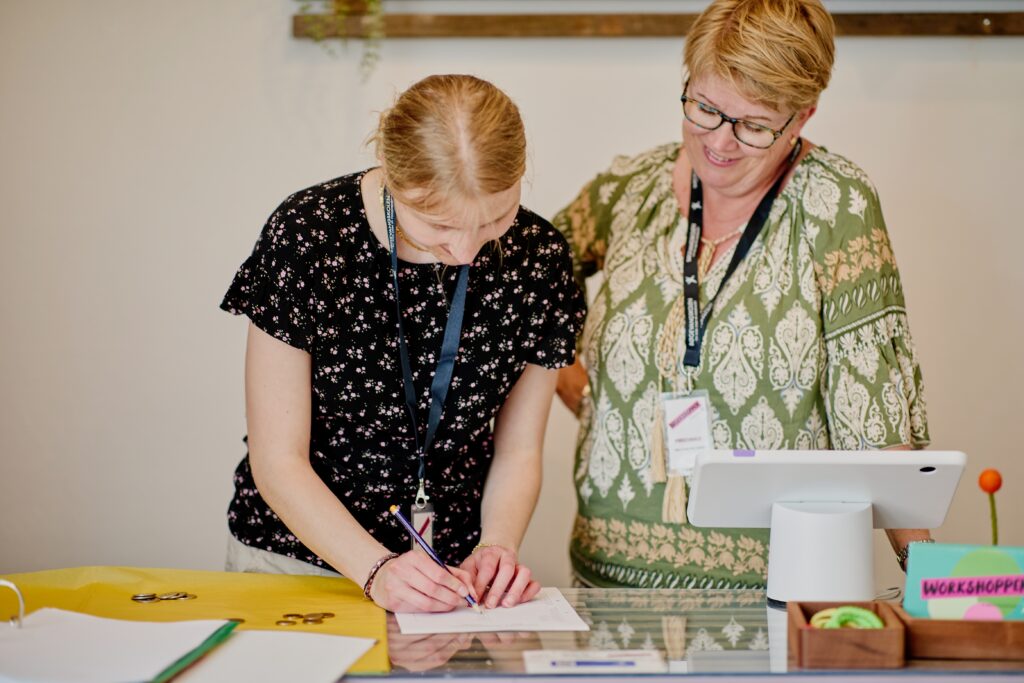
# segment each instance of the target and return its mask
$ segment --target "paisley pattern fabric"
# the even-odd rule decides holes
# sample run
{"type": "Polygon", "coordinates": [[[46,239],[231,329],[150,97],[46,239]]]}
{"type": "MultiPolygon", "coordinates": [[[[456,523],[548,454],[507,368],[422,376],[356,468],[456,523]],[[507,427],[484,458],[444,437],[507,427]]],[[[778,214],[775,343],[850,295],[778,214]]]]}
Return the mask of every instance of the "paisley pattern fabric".
{"type": "MultiPolygon", "coordinates": [[[[670,180],[681,146],[671,143],[635,157],[620,157],[553,220],[573,246],[575,275],[580,282],[601,269],[604,278],[587,318],[580,348],[593,393],[584,400],[575,466],[578,508],[571,545],[572,566],[581,582],[603,586],[682,587],[761,587],[766,581],[768,534],[767,529],[707,529],[661,521],[665,484],[653,482],[650,470],[651,435],[660,391],[703,389],[711,395],[713,443],[720,449],[877,449],[904,444],[919,449],[929,442],[921,374],[908,325],[900,279],[875,189],[863,171],[846,159],[817,146],[804,157],[772,207],[768,221],[745,260],[723,287],[707,329],[699,367],[683,366],[683,334],[671,377],[662,377],[654,360],[669,311],[682,292],[682,255],[688,232],[670,180]]],[[[701,305],[718,291],[732,251],[717,260],[701,283],[701,305]]]]}

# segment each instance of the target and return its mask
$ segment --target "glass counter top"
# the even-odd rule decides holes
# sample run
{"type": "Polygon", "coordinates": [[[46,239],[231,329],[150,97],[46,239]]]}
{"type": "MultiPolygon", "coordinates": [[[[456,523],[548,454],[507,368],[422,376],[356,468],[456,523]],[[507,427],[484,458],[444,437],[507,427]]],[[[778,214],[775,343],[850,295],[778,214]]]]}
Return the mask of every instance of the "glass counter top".
{"type": "MultiPolygon", "coordinates": [[[[787,612],[767,605],[763,590],[686,590],[561,588],[563,595],[590,627],[589,632],[552,632],[402,635],[393,614],[388,615],[389,656],[393,668],[390,677],[518,677],[526,675],[522,653],[528,650],[595,650],[656,649],[664,655],[671,674],[745,675],[798,673],[788,671],[786,642],[787,612]]],[[[1024,661],[910,660],[904,669],[872,672],[883,677],[945,673],[1024,675],[1024,661]]],[[[852,672],[824,671],[798,671],[803,675],[810,673],[821,675],[852,672]]],[[[348,679],[368,678],[352,675],[348,679]]]]}

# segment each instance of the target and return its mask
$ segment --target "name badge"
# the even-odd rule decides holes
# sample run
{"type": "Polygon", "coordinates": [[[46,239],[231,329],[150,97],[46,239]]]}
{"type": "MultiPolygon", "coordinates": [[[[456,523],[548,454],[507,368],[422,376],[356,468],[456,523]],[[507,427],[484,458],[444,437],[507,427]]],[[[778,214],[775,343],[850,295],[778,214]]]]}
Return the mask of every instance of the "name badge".
{"type": "MultiPolygon", "coordinates": [[[[433,545],[433,538],[432,534],[435,516],[435,511],[433,505],[427,501],[423,506],[419,506],[413,503],[411,507],[411,524],[428,545],[433,545]]],[[[412,549],[415,549],[419,547],[415,540],[411,540],[412,549]]]]}
{"type": "Polygon", "coordinates": [[[661,394],[661,408],[663,417],[665,444],[668,457],[668,469],[670,473],[685,476],[692,474],[697,452],[713,448],[708,392],[701,390],[688,393],[668,392],[661,394]]]}

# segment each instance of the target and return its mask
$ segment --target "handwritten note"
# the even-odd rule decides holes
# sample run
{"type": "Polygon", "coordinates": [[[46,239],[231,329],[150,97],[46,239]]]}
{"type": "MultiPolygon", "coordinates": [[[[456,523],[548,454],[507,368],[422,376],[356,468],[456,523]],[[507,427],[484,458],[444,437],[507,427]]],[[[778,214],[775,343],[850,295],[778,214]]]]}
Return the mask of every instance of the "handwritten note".
{"type": "Polygon", "coordinates": [[[484,609],[481,615],[467,606],[447,613],[400,613],[396,614],[401,633],[408,634],[460,633],[515,631],[535,632],[540,631],[589,631],[589,627],[579,616],[557,588],[543,588],[532,601],[509,608],[484,609]]]}

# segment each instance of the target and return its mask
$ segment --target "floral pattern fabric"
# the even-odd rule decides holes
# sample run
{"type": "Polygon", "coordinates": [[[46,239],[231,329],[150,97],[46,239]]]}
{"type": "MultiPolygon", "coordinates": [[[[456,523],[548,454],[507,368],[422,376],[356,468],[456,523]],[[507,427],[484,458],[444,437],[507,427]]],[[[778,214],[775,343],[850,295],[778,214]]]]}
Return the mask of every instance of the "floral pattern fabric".
{"type": "Polygon", "coordinates": [[[661,521],[665,486],[651,477],[651,435],[660,391],[702,389],[710,393],[713,444],[719,449],[877,449],[904,444],[918,449],[929,443],[921,374],[908,326],[900,280],[875,189],[863,171],[846,159],[817,146],[804,157],[773,204],[766,225],[731,279],[721,284],[732,249],[717,260],[699,286],[702,306],[722,288],[709,322],[698,368],[683,366],[684,334],[679,334],[672,376],[662,377],[655,360],[669,311],[682,292],[682,256],[688,231],[672,186],[672,170],[682,146],[671,143],[635,157],[618,157],[607,171],[595,177],[553,221],[573,247],[575,275],[580,282],[600,269],[605,277],[589,312],[580,346],[593,392],[583,402],[575,468],[578,510],[570,548],[576,576],[591,585],[657,587],[763,587],[766,581],[768,529],[708,529],[661,521]]]}
{"type": "MultiPolygon", "coordinates": [[[[334,179],[291,195],[270,217],[250,257],[240,267],[220,307],[249,317],[261,330],[312,355],[312,411],[310,462],[315,472],[370,534],[393,551],[407,551],[410,540],[388,511],[390,504],[410,505],[416,494],[418,457],[404,400],[404,383],[398,354],[396,310],[389,252],[375,237],[365,217],[360,190],[363,172],[334,179]]],[[[435,507],[434,548],[448,564],[459,564],[478,542],[482,492],[494,450],[491,424],[528,363],[554,369],[573,362],[576,337],[585,316],[585,301],[572,276],[571,254],[565,239],[545,220],[521,207],[511,228],[495,245],[484,247],[471,265],[461,339],[444,413],[426,460],[427,493],[435,507]]],[[[433,377],[459,269],[400,261],[398,274],[403,324],[417,396],[419,439],[424,440],[433,377]]],[[[229,529],[242,543],[324,567],[324,561],[303,545],[268,506],[256,488],[247,455],[235,470],[235,493],[228,512],[229,529]]]]}

